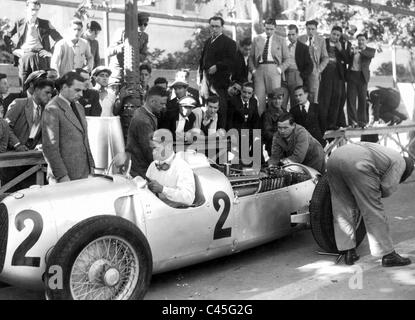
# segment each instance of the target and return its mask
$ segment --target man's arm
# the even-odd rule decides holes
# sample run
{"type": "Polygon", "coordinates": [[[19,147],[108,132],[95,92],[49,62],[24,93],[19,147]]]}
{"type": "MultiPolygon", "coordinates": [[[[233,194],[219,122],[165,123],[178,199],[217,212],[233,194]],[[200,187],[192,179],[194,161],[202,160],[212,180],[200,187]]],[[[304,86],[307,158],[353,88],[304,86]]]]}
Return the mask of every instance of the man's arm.
{"type": "Polygon", "coordinates": [[[363,57],[369,59],[370,59],[374,58],[376,51],[375,49],[368,47],[365,48],[365,49],[360,52],[362,58],[363,57]]]}
{"type": "MultiPolygon", "coordinates": [[[[304,68],[302,74],[303,79],[306,80],[307,80],[308,76],[312,73],[313,69],[313,64],[309,51],[309,47],[305,45],[304,44],[303,49],[304,47],[302,56],[304,60],[304,68]]],[[[301,41],[300,43],[302,44],[301,41]]]]}
{"type": "Polygon", "coordinates": [[[287,158],[292,161],[298,163],[303,163],[309,147],[309,140],[308,133],[306,129],[304,129],[299,131],[297,136],[295,140],[295,144],[294,149],[292,155],[288,156],[287,158]]]}
{"type": "Polygon", "coordinates": [[[60,77],[64,75],[59,74],[60,66],[62,58],[63,44],[62,40],[60,40],[60,41],[56,43],[53,54],[51,59],[50,66],[53,69],[57,70],[58,74],[60,77]]]}
{"type": "Polygon", "coordinates": [[[269,164],[272,165],[277,165],[280,161],[283,156],[283,151],[281,147],[278,142],[278,137],[276,132],[273,137],[272,144],[271,152],[271,156],[269,160],[269,164]]]}
{"type": "Polygon", "coordinates": [[[163,190],[162,192],[168,200],[172,201],[187,205],[191,205],[195,198],[195,181],[192,169],[185,163],[181,162],[178,164],[177,179],[177,183],[175,187],[169,187],[163,186],[163,190]]]}
{"type": "Polygon", "coordinates": [[[91,49],[88,41],[86,39],[85,42],[86,46],[85,51],[85,55],[87,62],[86,66],[84,67],[86,68],[88,72],[91,72],[93,70],[94,62],[94,58],[91,53],[91,49]]]}
{"type": "Polygon", "coordinates": [[[14,100],[10,105],[7,112],[5,116],[5,119],[8,124],[10,128],[10,132],[9,145],[10,148],[14,149],[22,143],[20,141],[14,132],[14,128],[17,120],[21,114],[23,111],[24,113],[24,108],[25,104],[21,103],[18,103],[18,101],[14,100]]]}
{"type": "Polygon", "coordinates": [[[142,121],[141,121],[137,118],[134,117],[132,122],[136,119],[135,123],[130,124],[134,126],[130,129],[133,129],[133,133],[135,140],[139,146],[142,151],[142,153],[148,163],[149,163],[153,162],[152,149],[150,145],[150,135],[154,132],[154,128],[152,127],[150,123],[142,121]]]}
{"type": "Polygon", "coordinates": [[[68,172],[65,165],[60,153],[59,141],[60,129],[59,112],[58,107],[54,105],[50,105],[49,107],[44,110],[41,121],[42,133],[42,146],[44,155],[50,167],[55,178],[58,180],[68,175],[68,172]]]}
{"type": "Polygon", "coordinates": [[[225,43],[223,53],[221,60],[217,61],[216,62],[215,64],[218,70],[231,70],[231,72],[234,68],[233,67],[235,61],[236,51],[236,43],[231,39],[229,37],[225,43]]]}
{"type": "Polygon", "coordinates": [[[281,43],[282,55],[282,61],[280,66],[281,70],[281,74],[283,74],[285,70],[289,67],[289,52],[288,47],[285,40],[281,40],[280,43],[281,43]]]}
{"type": "Polygon", "coordinates": [[[107,48],[107,56],[110,57],[122,52],[124,44],[124,38],[123,36],[124,30],[119,30],[116,39],[117,39],[112,45],[107,48]]]}
{"type": "Polygon", "coordinates": [[[323,37],[323,41],[321,41],[320,46],[321,48],[320,63],[318,67],[319,72],[322,73],[326,67],[329,61],[329,57],[326,46],[326,42],[323,37]]]}
{"type": "Polygon", "coordinates": [[[257,38],[254,38],[251,48],[252,48],[248,59],[248,66],[249,72],[254,73],[255,73],[256,66],[255,61],[255,54],[256,46],[255,39],[257,38]]]}
{"type": "Polygon", "coordinates": [[[100,65],[100,58],[99,49],[99,45],[100,44],[96,43],[96,49],[94,53],[94,63],[93,68],[94,68],[100,65]]]}

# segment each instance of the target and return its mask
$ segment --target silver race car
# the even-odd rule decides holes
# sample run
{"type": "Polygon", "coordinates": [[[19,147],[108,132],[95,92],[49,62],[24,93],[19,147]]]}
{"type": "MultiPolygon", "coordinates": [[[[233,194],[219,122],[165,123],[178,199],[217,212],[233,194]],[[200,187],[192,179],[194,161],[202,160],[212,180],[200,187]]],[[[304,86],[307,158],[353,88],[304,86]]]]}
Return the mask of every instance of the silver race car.
{"type": "MultiPolygon", "coordinates": [[[[186,160],[193,169],[196,185],[196,197],[192,206],[174,209],[163,202],[147,188],[145,180],[138,177],[131,179],[119,174],[98,176],[88,179],[48,186],[34,186],[9,195],[0,204],[0,281],[16,286],[44,290],[48,299],[142,299],[148,288],[152,274],[159,273],[242,251],[284,236],[293,231],[293,225],[309,222],[309,206],[320,174],[311,168],[298,164],[290,164],[277,169],[253,172],[248,169],[233,170],[228,167],[222,171],[212,166],[204,154],[188,151],[177,154],[186,160]]],[[[331,212],[327,207],[326,181],[314,203],[315,219],[313,232],[320,245],[328,250],[336,251],[331,228],[320,225],[331,212]]]]}

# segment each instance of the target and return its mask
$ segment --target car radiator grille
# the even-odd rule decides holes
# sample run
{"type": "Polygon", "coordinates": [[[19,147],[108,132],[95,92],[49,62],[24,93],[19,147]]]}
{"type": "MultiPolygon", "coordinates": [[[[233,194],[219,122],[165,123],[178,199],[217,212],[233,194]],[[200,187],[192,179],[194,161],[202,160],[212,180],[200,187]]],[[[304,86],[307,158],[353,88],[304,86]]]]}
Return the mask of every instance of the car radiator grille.
{"type": "Polygon", "coordinates": [[[8,215],[7,208],[4,203],[0,203],[0,273],[1,273],[3,269],[7,246],[8,232],[8,215]]]}

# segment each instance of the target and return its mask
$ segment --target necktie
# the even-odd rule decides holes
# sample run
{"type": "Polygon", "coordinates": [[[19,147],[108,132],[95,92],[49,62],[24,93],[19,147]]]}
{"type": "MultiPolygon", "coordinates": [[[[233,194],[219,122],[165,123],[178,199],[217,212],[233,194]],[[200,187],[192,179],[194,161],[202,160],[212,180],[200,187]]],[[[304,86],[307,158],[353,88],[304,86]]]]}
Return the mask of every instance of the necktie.
{"type": "Polygon", "coordinates": [[[166,163],[158,163],[156,162],[155,164],[156,168],[160,171],[165,171],[169,170],[170,166],[170,164],[166,163]]]}
{"type": "Polygon", "coordinates": [[[306,117],[307,115],[306,108],[305,110],[305,105],[301,105],[302,111],[303,116],[306,117]]]}
{"type": "Polygon", "coordinates": [[[244,121],[247,122],[249,114],[248,113],[248,103],[246,102],[244,102],[244,121]]]}
{"type": "Polygon", "coordinates": [[[262,56],[262,60],[263,62],[267,62],[268,52],[269,44],[270,36],[267,36],[267,38],[264,48],[262,56]]]}
{"type": "Polygon", "coordinates": [[[41,110],[40,106],[37,106],[36,109],[35,115],[33,121],[33,125],[36,126],[40,123],[41,115],[41,110]]]}
{"type": "Polygon", "coordinates": [[[80,124],[82,125],[81,117],[80,116],[76,107],[76,103],[75,102],[71,102],[70,104],[72,109],[80,124]]]}
{"type": "Polygon", "coordinates": [[[312,42],[313,37],[309,37],[309,45],[311,48],[312,42]]]}

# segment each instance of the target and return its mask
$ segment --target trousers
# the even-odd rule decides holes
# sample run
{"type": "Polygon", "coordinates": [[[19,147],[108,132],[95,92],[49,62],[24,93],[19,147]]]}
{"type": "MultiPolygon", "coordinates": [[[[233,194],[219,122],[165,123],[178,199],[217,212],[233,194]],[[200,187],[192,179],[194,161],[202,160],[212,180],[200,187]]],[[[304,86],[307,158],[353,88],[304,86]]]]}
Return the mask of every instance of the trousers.
{"type": "Polygon", "coordinates": [[[348,250],[356,247],[356,224],[359,211],[363,219],[366,228],[371,254],[377,257],[381,257],[394,251],[393,245],[389,230],[388,219],[385,213],[381,198],[380,178],[372,160],[370,151],[363,147],[355,144],[348,144],[335,151],[331,156],[327,164],[327,170],[328,180],[330,188],[333,212],[333,221],[335,234],[336,244],[339,251],[348,250]]]}
{"type": "Polygon", "coordinates": [[[354,122],[361,122],[367,125],[368,119],[368,115],[366,103],[367,88],[367,84],[361,71],[349,71],[347,86],[347,103],[348,123],[351,124],[354,122]],[[356,107],[356,98],[358,102],[357,109],[356,107]]]}
{"type": "Polygon", "coordinates": [[[260,64],[256,70],[254,82],[255,86],[255,93],[258,100],[258,112],[260,117],[265,110],[266,106],[266,95],[270,93],[275,89],[281,87],[281,74],[278,70],[278,65],[274,64],[260,64]]]}
{"type": "Polygon", "coordinates": [[[45,70],[49,68],[50,66],[50,58],[48,58],[40,57],[38,53],[34,52],[25,52],[23,56],[20,58],[19,63],[19,76],[23,84],[31,73],[38,70],[45,70]]]}

